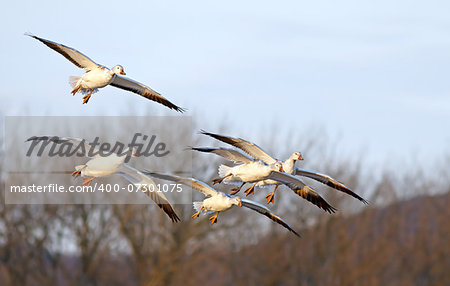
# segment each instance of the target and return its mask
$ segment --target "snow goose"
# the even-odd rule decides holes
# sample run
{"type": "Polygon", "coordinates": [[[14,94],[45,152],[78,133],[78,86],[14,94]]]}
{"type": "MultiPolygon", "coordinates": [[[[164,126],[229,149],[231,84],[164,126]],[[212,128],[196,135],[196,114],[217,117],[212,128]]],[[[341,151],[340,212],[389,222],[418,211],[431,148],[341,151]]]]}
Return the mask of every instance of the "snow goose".
{"type": "Polygon", "coordinates": [[[78,67],[85,69],[84,75],[80,77],[71,77],[70,82],[73,87],[72,94],[75,95],[78,91],[85,95],[83,98],[83,104],[87,103],[93,93],[106,86],[109,85],[129,91],[140,95],[148,99],[159,103],[171,109],[173,109],[179,112],[183,112],[185,110],[175,105],[155,91],[148,87],[140,83],[128,78],[121,76],[125,74],[124,69],[121,65],[117,65],[110,69],[96,63],[88,57],[75,49],[68,47],[64,45],[41,38],[31,34],[25,34],[41,42],[62,55],[67,59],[78,67]]]}
{"type": "Polygon", "coordinates": [[[336,209],[330,205],[317,193],[300,179],[287,173],[283,172],[282,164],[279,161],[269,165],[258,160],[252,162],[231,167],[224,165],[219,166],[219,178],[213,181],[214,184],[223,182],[230,184],[242,182],[243,183],[254,183],[244,192],[248,195],[254,192],[254,187],[261,181],[266,181],[274,182],[275,185],[283,184],[287,185],[293,192],[322,209],[330,213],[334,213],[336,209]]]}
{"type": "MultiPolygon", "coordinates": [[[[292,174],[291,169],[295,166],[295,162],[299,160],[303,160],[301,152],[295,152],[284,162],[275,158],[271,156],[259,146],[253,143],[240,138],[235,138],[212,133],[201,131],[202,134],[207,135],[225,143],[229,144],[240,149],[255,159],[260,160],[267,164],[273,164],[276,162],[282,163],[284,171],[292,174]]],[[[273,191],[266,196],[268,203],[274,203],[274,196],[278,186],[279,185],[272,181],[262,181],[257,185],[261,186],[270,185],[275,185],[273,191]]]]}
{"type": "MultiPolygon", "coordinates": [[[[294,175],[302,176],[310,178],[327,185],[339,191],[341,191],[357,199],[366,204],[368,204],[368,202],[342,183],[328,175],[313,171],[295,168],[295,162],[299,160],[304,160],[300,152],[294,152],[287,160],[283,162],[272,157],[265,151],[255,144],[240,138],[235,138],[202,131],[201,132],[202,134],[210,136],[218,140],[231,145],[240,149],[246,153],[256,159],[264,161],[266,163],[270,164],[277,161],[283,163],[283,168],[285,172],[294,175]]],[[[216,151],[217,148],[208,148],[210,149],[198,150],[197,151],[214,153],[236,163],[249,161],[247,160],[251,158],[241,152],[231,154],[229,151],[224,151],[231,149],[220,148],[222,151],[216,151]]],[[[266,197],[268,201],[273,200],[273,196],[276,189],[266,197]]],[[[268,185],[272,182],[264,182],[260,185],[268,185]]],[[[233,150],[234,153],[237,150],[233,150]]]]}
{"type": "Polygon", "coordinates": [[[203,193],[207,198],[200,202],[193,202],[193,205],[196,212],[192,217],[194,219],[198,217],[202,212],[205,213],[213,212],[217,213],[210,218],[211,224],[217,223],[217,219],[219,212],[225,211],[231,208],[233,205],[246,207],[266,216],[275,222],[283,226],[296,235],[300,237],[300,235],[294,230],[282,219],[266,207],[256,202],[249,200],[240,198],[236,196],[232,196],[216,190],[205,183],[192,178],[185,178],[177,176],[150,172],[144,172],[145,174],[157,178],[171,181],[183,184],[203,193]]]}
{"type": "MultiPolygon", "coordinates": [[[[26,140],[28,141],[39,141],[52,142],[58,144],[67,144],[71,146],[77,146],[77,148],[83,148],[83,152],[86,157],[91,158],[86,164],[76,166],[72,175],[75,179],[80,175],[83,179],[82,185],[90,186],[92,180],[96,177],[101,177],[111,175],[116,173],[124,162],[130,149],[126,149],[120,154],[112,153],[107,156],[102,156],[99,149],[93,147],[94,145],[84,139],[69,137],[47,136],[42,136],[38,137],[34,136],[26,140]]],[[[135,150],[132,150],[131,155],[133,157],[137,156],[135,150]]]]}
{"type": "MultiPolygon", "coordinates": [[[[246,164],[255,163],[260,161],[252,158],[238,150],[223,148],[196,147],[192,147],[191,150],[208,153],[213,153],[232,161],[237,164],[246,164]]],[[[265,180],[257,182],[257,186],[276,185],[275,190],[278,184],[279,186],[279,182],[272,180],[265,180]]],[[[232,189],[232,195],[233,195],[239,192],[241,188],[245,185],[244,181],[239,187],[232,189]]],[[[272,197],[272,201],[267,202],[273,202],[273,195],[272,197]]]]}
{"type": "MultiPolygon", "coordinates": [[[[93,145],[84,139],[68,137],[48,136],[44,136],[38,137],[34,136],[26,140],[29,141],[46,141],[53,142],[57,144],[67,144],[81,146],[86,151],[83,153],[87,156],[92,158],[86,164],[76,166],[72,175],[75,179],[79,176],[83,178],[83,185],[89,186],[94,178],[102,177],[115,174],[120,175],[136,186],[141,191],[151,198],[169,217],[174,222],[181,221],[163,192],[158,192],[158,189],[152,179],[145,175],[140,171],[124,163],[126,157],[129,150],[125,150],[122,154],[116,154],[112,153],[107,156],[102,156],[99,154],[92,156],[90,155],[96,153],[100,150],[92,147],[93,145]]],[[[133,157],[137,156],[135,150],[132,150],[132,155],[133,157]]]]}

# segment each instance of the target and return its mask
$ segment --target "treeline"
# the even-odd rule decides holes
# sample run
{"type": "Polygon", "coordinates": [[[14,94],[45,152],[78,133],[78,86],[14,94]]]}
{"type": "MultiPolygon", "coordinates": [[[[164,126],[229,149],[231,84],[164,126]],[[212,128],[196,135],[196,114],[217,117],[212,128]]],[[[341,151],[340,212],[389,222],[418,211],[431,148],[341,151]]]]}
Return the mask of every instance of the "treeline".
{"type": "Polygon", "coordinates": [[[449,211],[450,193],[432,196],[419,196],[409,200],[378,208],[370,208],[348,217],[340,216],[330,218],[302,231],[302,238],[298,239],[289,233],[271,230],[254,244],[242,246],[239,241],[251,240],[252,233],[241,227],[226,226],[225,231],[233,232],[234,242],[216,231],[223,226],[211,228],[205,220],[201,223],[192,223],[189,219],[175,227],[167,224],[156,212],[145,210],[146,206],[120,206],[120,211],[111,218],[104,220],[100,218],[115,209],[110,206],[96,206],[95,210],[85,206],[73,206],[61,213],[54,207],[15,206],[7,216],[3,207],[1,222],[8,232],[2,234],[0,253],[1,262],[0,281],[3,285],[224,285],[450,285],[450,232],[449,211]],[[68,225],[72,219],[73,235],[77,236],[77,245],[68,245],[65,253],[51,251],[58,242],[58,229],[55,223],[67,220],[68,225]],[[95,217],[96,224],[88,222],[90,216],[95,217]],[[117,229],[107,228],[108,224],[116,224],[117,229]],[[65,217],[57,219],[58,213],[65,217]]]}
{"type": "Polygon", "coordinates": [[[450,193],[442,195],[430,196],[421,196],[402,202],[392,204],[386,207],[368,209],[350,217],[335,217],[303,231],[303,239],[296,240],[285,234],[268,236],[255,245],[230,253],[222,251],[202,252],[196,260],[202,261],[192,267],[192,280],[199,284],[226,285],[397,285],[450,285],[450,221],[450,193]]]}

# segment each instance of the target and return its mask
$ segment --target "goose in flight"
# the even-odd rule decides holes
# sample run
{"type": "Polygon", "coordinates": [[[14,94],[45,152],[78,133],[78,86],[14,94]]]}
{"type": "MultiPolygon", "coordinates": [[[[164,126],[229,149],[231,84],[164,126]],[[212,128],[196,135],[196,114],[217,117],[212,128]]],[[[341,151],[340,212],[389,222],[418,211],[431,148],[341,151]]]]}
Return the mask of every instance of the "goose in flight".
{"type": "MultiPolygon", "coordinates": [[[[259,161],[259,160],[252,158],[238,150],[223,148],[197,148],[195,147],[190,149],[197,151],[208,153],[213,153],[231,161],[237,164],[246,164],[259,161]]],[[[262,187],[270,185],[275,185],[274,190],[266,196],[267,202],[272,203],[274,202],[274,198],[275,192],[280,184],[278,181],[268,179],[257,182],[256,186],[262,187]]],[[[282,165],[284,172],[284,167],[287,166],[288,167],[294,164],[296,160],[302,160],[301,153],[295,151],[285,162],[277,161],[272,161],[275,162],[269,165],[272,165],[278,163],[282,165]]],[[[244,186],[245,182],[243,182],[239,187],[232,189],[232,194],[236,194],[244,186]]]]}
{"type": "MultiPolygon", "coordinates": [[[[284,162],[274,158],[267,153],[262,148],[255,144],[239,138],[234,138],[217,134],[201,131],[202,134],[207,135],[215,139],[231,145],[240,149],[255,159],[260,160],[265,163],[270,165],[278,162],[282,164],[284,171],[291,174],[293,172],[289,171],[295,166],[295,162],[299,160],[303,160],[302,152],[295,152],[286,160],[284,162]]],[[[259,186],[271,185],[275,185],[273,191],[266,196],[268,203],[273,203],[274,201],[275,192],[279,185],[275,182],[270,180],[266,180],[258,183],[259,186]]],[[[233,191],[237,192],[241,189],[238,188],[233,191]]]]}
{"type": "MultiPolygon", "coordinates": [[[[102,154],[98,148],[93,147],[94,145],[84,139],[69,137],[47,136],[42,136],[38,137],[34,136],[27,139],[27,141],[37,141],[52,142],[58,144],[66,144],[72,147],[78,146],[75,149],[82,148],[81,153],[79,153],[91,159],[86,164],[75,166],[75,171],[71,174],[75,179],[80,175],[83,179],[82,185],[89,186],[95,177],[101,177],[115,174],[123,164],[130,151],[127,147],[121,154],[112,153],[105,155],[102,154]]],[[[135,150],[131,150],[131,157],[136,157],[137,155],[135,150]]]]}
{"type": "MultiPolygon", "coordinates": [[[[59,144],[67,144],[75,146],[80,146],[85,150],[84,155],[91,158],[86,164],[76,166],[72,175],[75,179],[79,176],[83,178],[82,185],[89,186],[94,178],[102,177],[115,174],[120,175],[140,189],[144,193],[152,199],[169,217],[174,222],[181,221],[163,192],[158,191],[158,188],[151,178],[142,173],[141,171],[130,166],[124,162],[129,149],[125,150],[122,154],[116,154],[112,153],[106,156],[102,156],[97,148],[93,148],[93,145],[84,139],[67,137],[49,136],[34,137],[27,138],[27,141],[47,141],[59,144]]],[[[136,157],[137,155],[135,150],[131,150],[131,156],[136,157]]]]}
{"type": "Polygon", "coordinates": [[[125,73],[123,68],[121,65],[117,65],[110,69],[96,63],[88,57],[77,50],[64,45],[41,38],[31,34],[24,34],[41,42],[62,55],[67,59],[78,67],[85,69],[84,75],[80,77],[71,77],[70,82],[73,87],[72,94],[75,95],[78,91],[85,95],[83,98],[83,104],[87,103],[93,93],[98,91],[98,89],[109,85],[129,91],[140,95],[148,99],[159,103],[171,109],[173,109],[179,112],[183,112],[185,110],[177,106],[159,94],[159,93],[144,85],[131,79],[124,77],[125,73]]]}
{"type": "Polygon", "coordinates": [[[197,211],[192,217],[194,219],[198,217],[203,211],[203,213],[215,212],[216,213],[210,218],[211,224],[217,223],[217,218],[220,212],[228,210],[235,205],[241,207],[246,207],[255,211],[267,217],[286,228],[299,237],[301,236],[294,230],[282,219],[266,207],[256,202],[223,193],[214,189],[205,183],[192,178],[187,178],[171,175],[148,172],[143,172],[147,175],[157,178],[171,181],[183,184],[203,193],[207,198],[200,202],[193,202],[194,209],[197,211]]]}
{"type": "MultiPolygon", "coordinates": [[[[294,175],[302,176],[310,178],[335,189],[343,192],[359,200],[365,204],[369,203],[342,183],[328,175],[314,171],[297,168],[295,168],[295,162],[298,160],[304,160],[300,152],[295,152],[284,162],[274,158],[271,156],[261,148],[255,144],[240,138],[235,138],[202,131],[200,132],[203,134],[215,138],[215,139],[231,145],[242,150],[245,154],[236,150],[229,151],[233,149],[219,148],[197,148],[197,151],[214,153],[236,163],[242,163],[255,159],[260,160],[268,164],[272,164],[275,162],[281,162],[285,172],[294,175]]],[[[276,184],[273,192],[266,196],[267,200],[273,202],[273,196],[277,186],[276,184]]],[[[267,185],[271,182],[264,182],[264,185],[267,185]]]]}
{"type": "Polygon", "coordinates": [[[267,180],[273,182],[278,185],[283,184],[287,185],[293,192],[325,211],[331,213],[335,213],[336,209],[327,203],[320,195],[307,185],[300,179],[287,173],[283,172],[282,164],[279,162],[269,165],[258,160],[232,167],[224,165],[219,166],[219,174],[220,178],[213,180],[214,184],[223,182],[228,183],[254,183],[244,192],[248,195],[254,192],[254,188],[259,182],[267,180]]]}

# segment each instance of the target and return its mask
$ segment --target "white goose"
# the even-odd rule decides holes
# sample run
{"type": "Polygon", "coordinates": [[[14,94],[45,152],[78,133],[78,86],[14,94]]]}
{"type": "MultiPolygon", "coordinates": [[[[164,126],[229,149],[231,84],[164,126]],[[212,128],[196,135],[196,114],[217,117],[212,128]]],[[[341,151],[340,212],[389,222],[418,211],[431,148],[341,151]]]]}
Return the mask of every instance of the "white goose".
{"type": "MultiPolygon", "coordinates": [[[[38,137],[34,136],[26,140],[28,141],[39,141],[52,142],[58,144],[66,144],[74,146],[81,146],[84,150],[84,155],[89,158],[91,158],[86,164],[75,166],[75,171],[71,174],[75,179],[79,176],[83,177],[83,185],[89,186],[94,178],[108,176],[117,173],[124,162],[129,152],[129,148],[123,150],[122,154],[111,153],[107,156],[101,156],[99,148],[94,148],[92,144],[84,139],[67,137],[49,136],[42,136],[38,137]]],[[[130,154],[132,158],[137,156],[136,151],[132,150],[130,154]]]]}
{"type": "MultiPolygon", "coordinates": [[[[100,150],[92,147],[92,145],[84,139],[76,138],[52,136],[42,136],[40,137],[31,137],[26,141],[49,141],[58,144],[69,144],[83,147],[85,151],[85,155],[92,158],[86,164],[76,166],[72,175],[75,179],[79,176],[83,178],[82,184],[88,186],[90,185],[93,179],[110,175],[116,174],[120,175],[139,188],[144,193],[148,196],[168,215],[172,222],[181,221],[163,192],[158,192],[158,188],[151,178],[147,176],[140,171],[124,163],[126,156],[130,149],[124,150],[123,154],[115,154],[113,153],[107,156],[102,156],[98,154],[92,157],[91,154],[96,153],[100,150]]],[[[132,150],[131,156],[137,156],[136,151],[132,150]]]]}
{"type": "MultiPolygon", "coordinates": [[[[190,149],[197,151],[208,153],[214,153],[227,159],[237,164],[248,164],[257,162],[261,162],[258,160],[250,157],[243,153],[238,150],[229,149],[225,148],[197,148],[195,147],[190,149]]],[[[274,180],[266,179],[266,180],[257,181],[256,185],[260,187],[271,185],[275,185],[274,190],[266,196],[267,202],[270,203],[274,203],[274,198],[275,192],[280,184],[281,183],[274,180]]],[[[284,171],[284,165],[290,166],[292,161],[298,160],[296,159],[302,156],[299,152],[295,152],[290,158],[284,162],[278,161],[269,165],[273,166],[276,163],[281,164],[284,171]]],[[[233,195],[239,192],[241,188],[245,185],[245,181],[238,187],[231,190],[233,195]]],[[[247,189],[246,193],[249,194],[247,189]]]]}
{"type": "MultiPolygon", "coordinates": [[[[294,152],[287,160],[283,161],[276,159],[271,156],[261,148],[255,144],[239,138],[234,138],[220,135],[203,131],[201,131],[202,134],[210,136],[218,140],[226,143],[236,147],[242,150],[257,160],[260,160],[269,165],[278,162],[282,164],[284,171],[291,174],[290,170],[295,166],[295,162],[299,160],[303,160],[301,152],[294,152]]],[[[265,180],[258,182],[258,186],[275,185],[273,191],[269,193],[266,197],[268,203],[274,203],[275,192],[280,184],[271,180],[265,180]]],[[[238,188],[233,191],[237,192],[241,189],[238,188]]]]}
{"type": "Polygon", "coordinates": [[[155,91],[148,87],[138,82],[122,76],[125,75],[124,69],[121,65],[117,65],[110,69],[96,63],[80,52],[74,49],[61,44],[50,41],[30,34],[25,34],[43,43],[47,46],[59,53],[78,67],[85,69],[85,74],[80,77],[70,77],[70,82],[73,87],[72,94],[74,95],[78,92],[86,94],[83,98],[83,104],[87,103],[94,92],[98,91],[98,89],[109,85],[136,93],[148,99],[155,101],[179,112],[183,112],[185,110],[175,105],[155,91]]]}
{"type": "Polygon", "coordinates": [[[276,185],[283,184],[287,185],[291,189],[298,195],[309,201],[320,208],[330,213],[336,212],[336,209],[327,203],[320,195],[298,178],[287,173],[283,172],[282,164],[278,162],[268,165],[258,160],[231,167],[222,164],[219,168],[219,174],[220,178],[213,180],[214,184],[223,182],[228,183],[254,183],[244,192],[248,195],[254,192],[254,188],[260,181],[273,181],[276,185]]]}
{"type": "Polygon", "coordinates": [[[192,217],[194,219],[198,217],[201,213],[216,212],[216,214],[210,218],[211,224],[217,223],[217,219],[219,212],[225,211],[231,208],[233,205],[246,207],[266,216],[277,223],[283,226],[296,235],[300,237],[300,235],[295,231],[283,220],[272,212],[266,207],[256,202],[229,195],[214,189],[205,183],[192,178],[185,178],[177,176],[150,172],[145,172],[145,174],[161,179],[167,180],[183,184],[203,193],[204,195],[208,197],[201,202],[193,202],[194,209],[197,211],[192,217]]]}
{"type": "MultiPolygon", "coordinates": [[[[221,148],[199,148],[193,149],[197,151],[214,153],[236,163],[244,163],[255,159],[260,160],[268,164],[272,164],[275,162],[282,162],[283,170],[287,173],[307,177],[313,179],[345,193],[357,199],[366,204],[368,204],[368,202],[342,183],[328,175],[314,171],[297,168],[295,168],[295,162],[298,160],[304,160],[300,152],[294,152],[287,160],[283,162],[274,158],[271,156],[261,148],[255,144],[240,138],[235,138],[202,131],[201,133],[212,137],[218,140],[231,145],[240,149],[252,157],[250,157],[236,150],[221,148]]],[[[273,192],[266,196],[268,202],[273,202],[273,198],[277,185],[276,186],[273,192]]],[[[273,184],[269,181],[263,181],[260,186],[273,184]]]]}

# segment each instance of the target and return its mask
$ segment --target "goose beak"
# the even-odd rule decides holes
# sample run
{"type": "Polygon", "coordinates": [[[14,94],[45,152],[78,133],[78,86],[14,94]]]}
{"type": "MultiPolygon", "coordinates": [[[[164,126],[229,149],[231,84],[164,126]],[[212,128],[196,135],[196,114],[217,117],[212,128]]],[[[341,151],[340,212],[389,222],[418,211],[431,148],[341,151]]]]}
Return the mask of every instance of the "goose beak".
{"type": "Polygon", "coordinates": [[[119,73],[122,75],[126,75],[126,74],[123,70],[119,73]]]}
{"type": "Polygon", "coordinates": [[[237,206],[242,207],[242,203],[239,199],[238,204],[239,205],[237,206]]]}
{"type": "Polygon", "coordinates": [[[300,155],[299,153],[298,160],[304,160],[301,153],[300,155]]]}
{"type": "Polygon", "coordinates": [[[282,166],[281,165],[279,171],[282,172],[284,172],[284,170],[282,166]]]}

